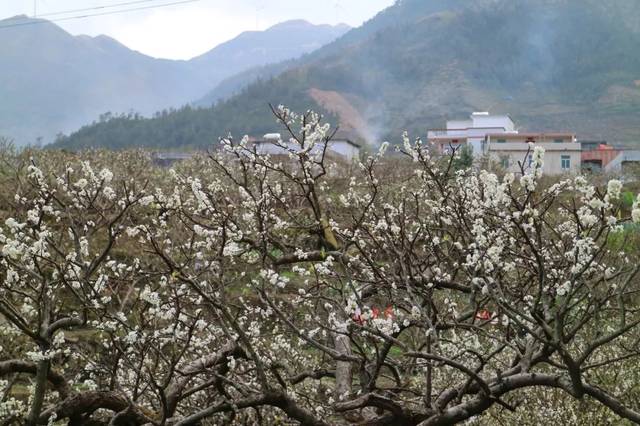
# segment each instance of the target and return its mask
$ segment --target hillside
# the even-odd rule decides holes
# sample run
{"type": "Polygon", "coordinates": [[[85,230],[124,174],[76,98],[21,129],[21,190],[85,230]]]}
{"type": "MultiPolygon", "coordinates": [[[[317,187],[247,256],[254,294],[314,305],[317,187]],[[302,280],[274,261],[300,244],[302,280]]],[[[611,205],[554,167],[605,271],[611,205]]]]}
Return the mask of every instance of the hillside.
{"type": "Polygon", "coordinates": [[[247,31],[230,41],[220,45],[210,51],[191,60],[190,64],[199,70],[204,70],[210,82],[210,90],[225,79],[250,69],[263,67],[269,64],[275,64],[295,58],[318,49],[349,31],[350,27],[344,24],[334,26],[328,25],[315,25],[303,20],[294,20],[275,25],[265,31],[247,31]]]}
{"type": "Polygon", "coordinates": [[[640,108],[640,11],[635,0],[613,0],[605,3],[594,0],[483,0],[471,2],[459,0],[402,0],[359,28],[300,60],[277,77],[258,81],[234,97],[211,108],[182,111],[142,122],[123,119],[112,124],[88,127],[60,141],[57,146],[72,148],[98,145],[111,146],[111,135],[117,129],[117,142],[123,146],[137,143],[166,146],[203,146],[230,132],[239,135],[270,130],[274,125],[266,103],[284,103],[299,109],[313,108],[334,113],[337,120],[350,127],[363,127],[348,122],[350,116],[367,123],[361,134],[374,142],[398,136],[404,128],[415,134],[424,134],[427,128],[441,126],[446,117],[463,116],[474,110],[509,113],[526,129],[575,131],[581,138],[603,138],[615,142],[640,142],[640,126],[636,123],[640,108]],[[155,133],[155,128],[171,128],[170,137],[155,133]],[[340,100],[338,109],[328,103],[327,99],[340,100]],[[194,137],[193,126],[199,118],[198,133],[194,137]]]}
{"type": "Polygon", "coordinates": [[[346,26],[313,25],[304,21],[285,22],[263,31],[246,32],[200,56],[188,61],[176,61],[152,58],[130,49],[109,37],[73,36],[52,23],[20,16],[0,21],[0,123],[0,136],[12,137],[19,143],[33,143],[40,137],[45,142],[52,142],[56,133],[72,131],[108,112],[104,117],[132,111],[144,115],[168,108],[179,107],[201,97],[226,78],[248,69],[299,57],[335,39],[348,30],[346,26]]]}
{"type": "Polygon", "coordinates": [[[287,70],[291,69],[299,64],[299,60],[292,59],[268,65],[254,67],[236,74],[223,80],[201,98],[192,103],[197,107],[208,107],[213,105],[218,102],[239,94],[250,85],[261,80],[268,80],[273,78],[287,70]]]}

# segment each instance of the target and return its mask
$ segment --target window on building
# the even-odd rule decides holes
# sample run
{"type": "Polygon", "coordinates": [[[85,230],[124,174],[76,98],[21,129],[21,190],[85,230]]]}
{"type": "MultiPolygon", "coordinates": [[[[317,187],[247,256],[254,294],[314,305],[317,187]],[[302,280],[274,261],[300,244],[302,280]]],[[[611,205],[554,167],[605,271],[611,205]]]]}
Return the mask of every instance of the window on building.
{"type": "Polygon", "coordinates": [[[571,157],[568,155],[562,155],[561,158],[561,166],[562,170],[569,170],[571,167],[571,157]]]}
{"type": "Polygon", "coordinates": [[[554,138],[554,143],[564,143],[564,140],[559,138],[555,139],[554,138]]]}
{"type": "Polygon", "coordinates": [[[495,142],[500,143],[506,143],[506,139],[497,139],[497,141],[495,142]]]}

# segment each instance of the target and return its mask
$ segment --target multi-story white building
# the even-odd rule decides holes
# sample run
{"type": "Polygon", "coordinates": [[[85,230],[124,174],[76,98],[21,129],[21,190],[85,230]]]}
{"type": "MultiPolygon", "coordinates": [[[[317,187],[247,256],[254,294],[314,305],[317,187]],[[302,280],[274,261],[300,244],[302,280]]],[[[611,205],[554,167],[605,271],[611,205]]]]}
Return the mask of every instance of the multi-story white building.
{"type": "Polygon", "coordinates": [[[513,120],[507,115],[492,115],[487,112],[473,112],[467,120],[447,120],[445,129],[432,129],[428,131],[428,140],[433,143],[440,152],[444,153],[450,149],[465,145],[471,146],[475,157],[482,155],[482,144],[488,134],[511,133],[517,133],[513,120]]]}
{"type": "Polygon", "coordinates": [[[531,145],[544,147],[545,151],[544,173],[551,175],[579,172],[581,167],[581,147],[573,133],[521,133],[516,129],[514,121],[507,115],[492,115],[487,112],[475,112],[466,120],[451,120],[446,122],[446,129],[436,129],[428,131],[428,141],[435,145],[436,150],[444,154],[452,149],[467,145],[472,148],[474,157],[488,159],[489,167],[500,167],[504,170],[517,173],[527,169],[531,160],[530,152],[531,145]]]}

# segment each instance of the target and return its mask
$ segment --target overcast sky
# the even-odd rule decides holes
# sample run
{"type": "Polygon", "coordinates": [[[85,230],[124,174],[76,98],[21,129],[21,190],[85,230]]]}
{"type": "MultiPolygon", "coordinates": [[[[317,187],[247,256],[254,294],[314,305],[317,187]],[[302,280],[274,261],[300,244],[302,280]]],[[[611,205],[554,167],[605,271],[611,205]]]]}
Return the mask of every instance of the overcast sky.
{"type": "MultiPolygon", "coordinates": [[[[325,23],[334,24],[343,22],[353,26],[358,26],[392,4],[395,0],[198,0],[191,3],[115,14],[60,21],[55,23],[73,34],[109,35],[131,48],[152,56],[175,59],[187,59],[204,52],[244,31],[262,29],[283,21],[293,19],[305,19],[316,24],[325,23]]],[[[41,16],[45,19],[54,19],[166,4],[183,0],[36,0],[36,15],[42,15],[72,10],[130,3],[126,5],[73,13],[41,16]]],[[[34,12],[34,0],[0,0],[0,19],[22,14],[32,16],[34,12]]]]}

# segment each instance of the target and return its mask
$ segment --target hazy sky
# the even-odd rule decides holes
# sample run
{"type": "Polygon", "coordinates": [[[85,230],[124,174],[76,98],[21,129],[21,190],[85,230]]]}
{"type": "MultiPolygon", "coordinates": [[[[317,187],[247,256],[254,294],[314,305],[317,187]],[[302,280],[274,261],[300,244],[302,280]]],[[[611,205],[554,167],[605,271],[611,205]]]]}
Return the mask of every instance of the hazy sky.
{"type": "MultiPolygon", "coordinates": [[[[305,19],[316,24],[325,23],[334,24],[343,22],[353,26],[358,26],[392,4],[395,0],[198,0],[194,2],[115,14],[60,21],[55,23],[73,34],[107,34],[131,48],[152,56],[176,59],[187,59],[204,52],[218,44],[234,37],[245,30],[263,29],[283,21],[293,19],[305,19]]],[[[160,5],[185,0],[36,0],[36,14],[51,20],[76,16],[160,5]],[[128,5],[64,14],[50,14],[64,11],[116,5],[128,2],[128,5]]],[[[34,12],[34,0],[0,0],[0,19],[22,14],[32,16],[34,12]]]]}

